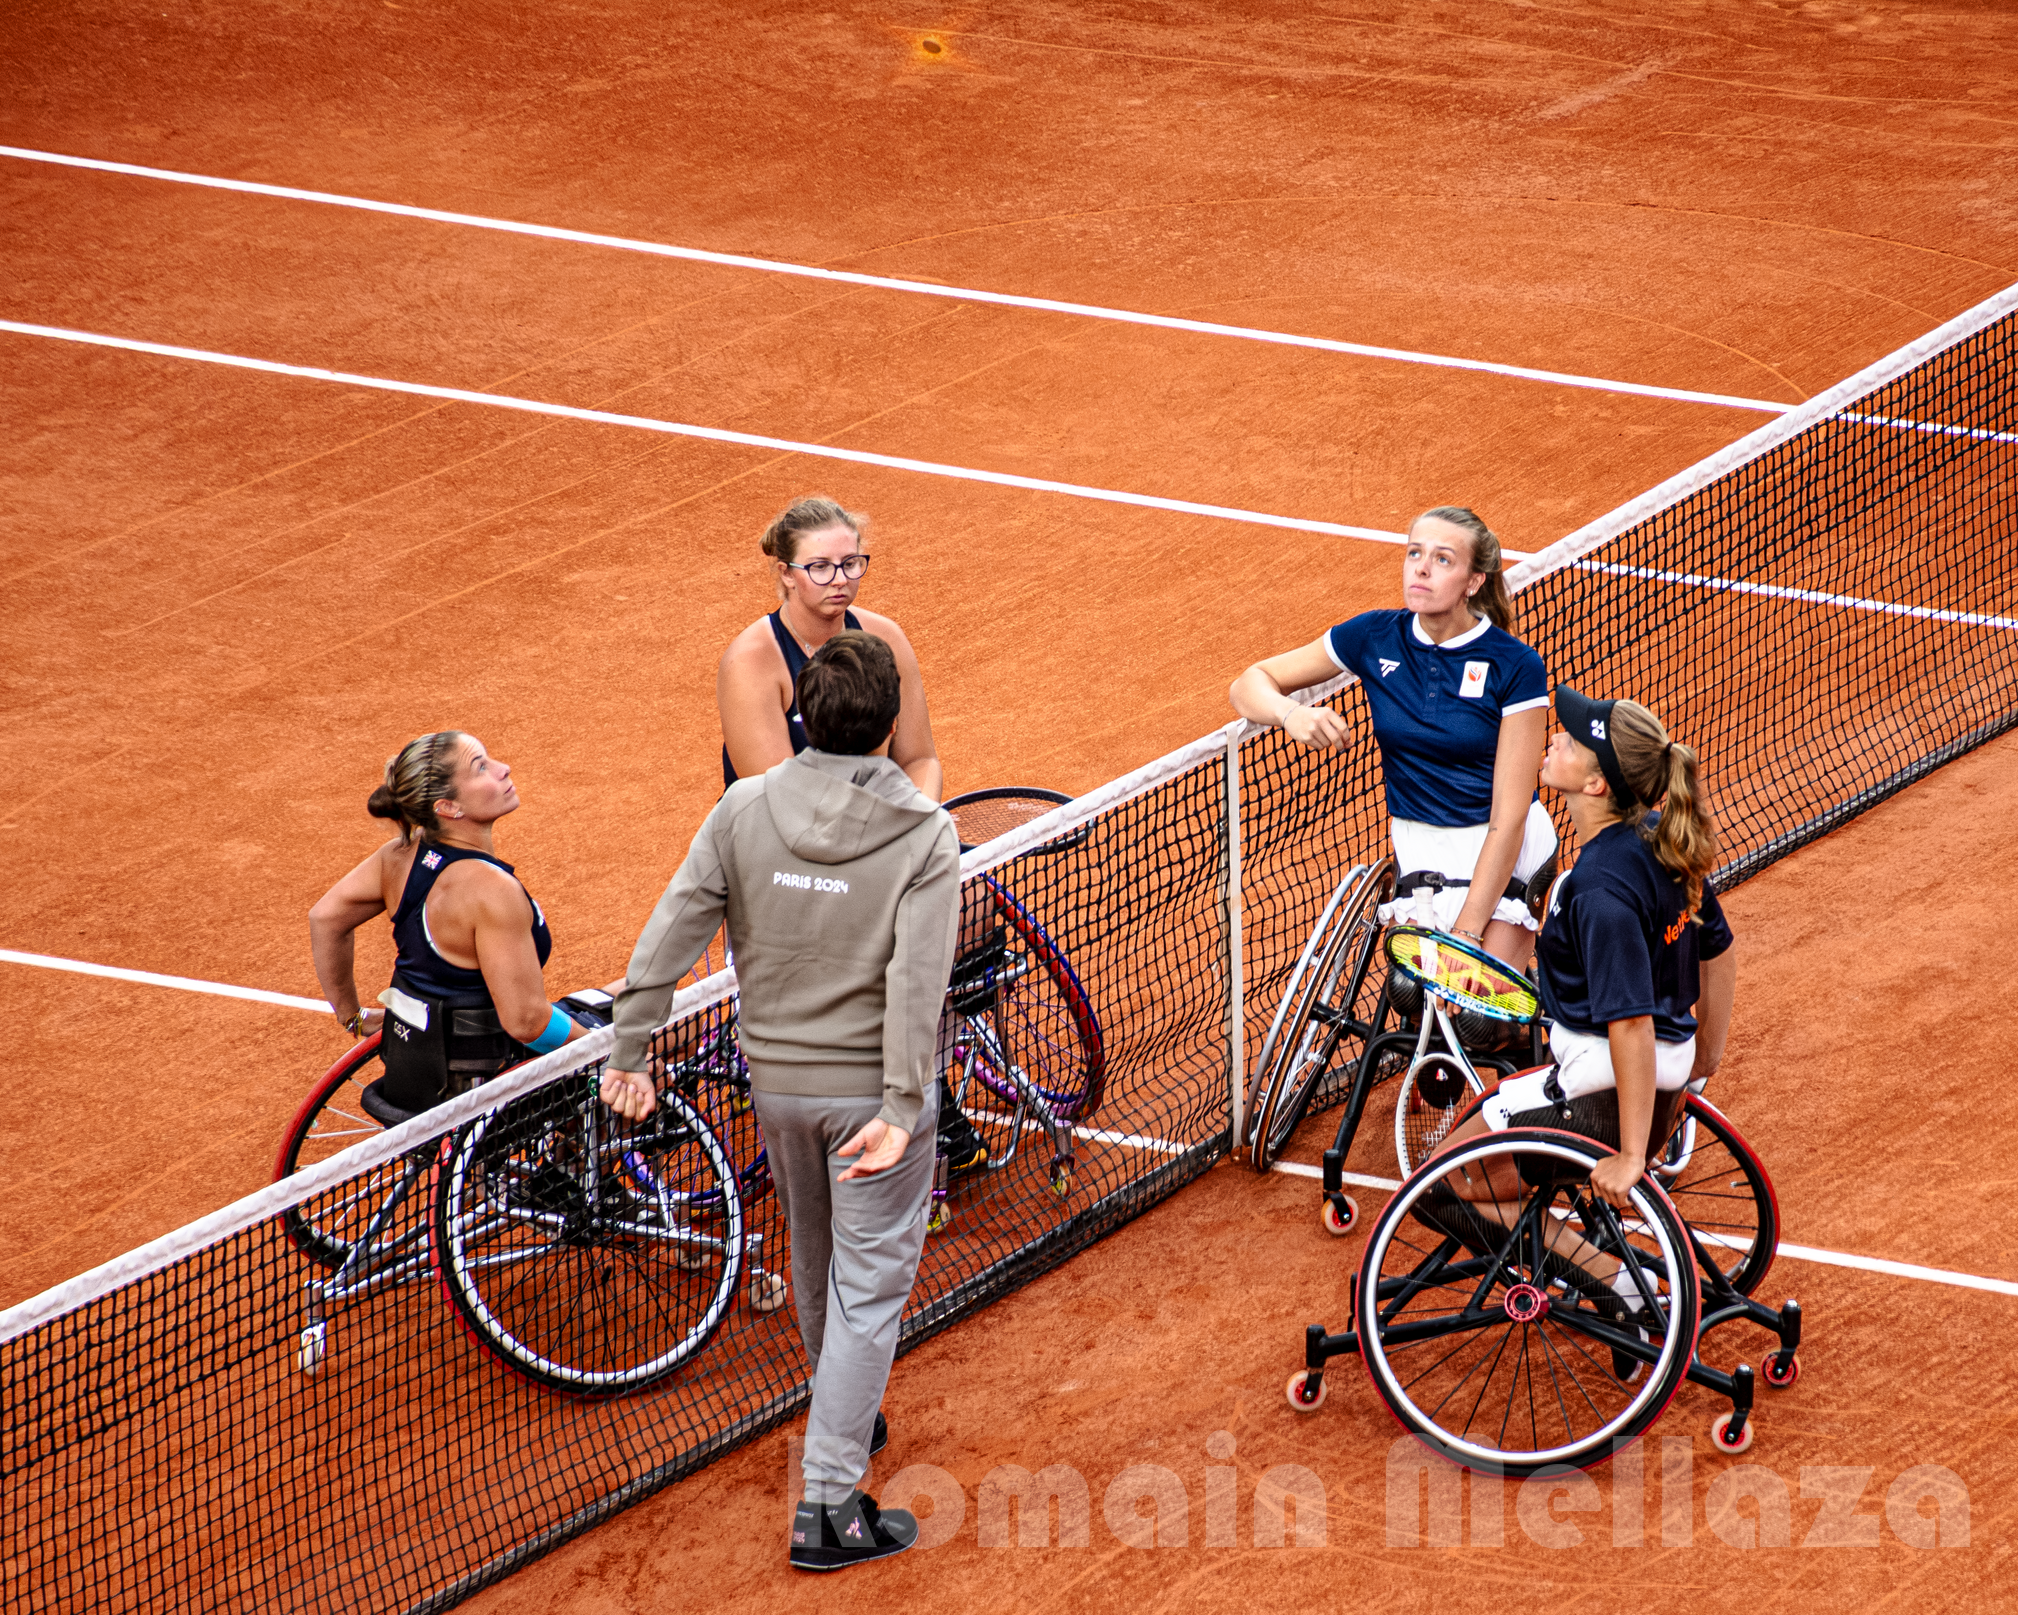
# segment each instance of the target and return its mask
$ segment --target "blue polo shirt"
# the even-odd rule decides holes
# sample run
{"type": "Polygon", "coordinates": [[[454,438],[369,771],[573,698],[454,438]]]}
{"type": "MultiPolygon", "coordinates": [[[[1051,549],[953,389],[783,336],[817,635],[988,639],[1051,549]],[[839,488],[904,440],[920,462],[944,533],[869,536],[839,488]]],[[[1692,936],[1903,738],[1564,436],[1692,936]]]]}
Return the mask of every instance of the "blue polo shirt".
{"type": "MultiPolygon", "coordinates": [[[[1652,1015],[1658,1042],[1681,1043],[1696,1035],[1694,1008],[1700,994],[1699,963],[1719,956],[1732,945],[1733,935],[1714,892],[1705,886],[1696,924],[1683,920],[1684,890],[1681,881],[1657,861],[1651,844],[1633,827],[1614,823],[1583,847],[1572,870],[1555,885],[1536,947],[1540,995],[1547,1018],[1576,1032],[1604,1037],[1610,1022],[1652,1015]]],[[[1650,813],[1645,821],[1649,834],[1658,817],[1650,813]]]]}
{"type": "Polygon", "coordinates": [[[1490,820],[1493,776],[1502,717],[1548,705],[1546,668],[1536,650],[1486,620],[1442,645],[1431,643],[1411,611],[1382,610],[1364,613],[1333,627],[1323,641],[1335,665],[1360,677],[1381,751],[1387,804],[1391,817],[1447,827],[1477,826],[1490,820]]]}

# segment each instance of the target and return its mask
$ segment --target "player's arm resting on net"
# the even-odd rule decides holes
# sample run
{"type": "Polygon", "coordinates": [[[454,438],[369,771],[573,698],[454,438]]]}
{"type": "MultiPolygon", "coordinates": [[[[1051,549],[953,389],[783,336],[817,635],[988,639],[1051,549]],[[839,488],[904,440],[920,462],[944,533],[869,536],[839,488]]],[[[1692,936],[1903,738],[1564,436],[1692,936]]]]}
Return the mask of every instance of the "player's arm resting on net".
{"type": "Polygon", "coordinates": [[[310,910],[311,953],[318,982],[340,1025],[360,1039],[375,1031],[383,1018],[383,1010],[361,1008],[355,982],[355,930],[385,911],[383,862],[388,852],[400,848],[395,840],[378,849],[334,884],[310,910]]]}
{"type": "Polygon", "coordinates": [[[1490,817],[1487,835],[1476,862],[1466,900],[1453,929],[1458,933],[1483,942],[1497,906],[1514,872],[1525,837],[1530,805],[1536,792],[1548,722],[1548,709],[1537,708],[1505,716],[1501,719],[1494,766],[1490,817]]]}
{"type": "Polygon", "coordinates": [[[636,944],[613,1012],[614,1045],[601,1086],[602,1099],[617,1113],[635,1121],[649,1116],[656,1107],[655,1089],[648,1071],[650,1038],[668,1019],[678,983],[688,973],[719,929],[726,913],[727,876],[719,855],[717,833],[724,833],[724,814],[743,788],[739,786],[726,793],[702,824],[681,867],[661,897],[636,944]]]}
{"type": "Polygon", "coordinates": [[[1244,671],[1229,687],[1229,699],[1236,713],[1254,723],[1280,727],[1292,739],[1307,745],[1336,748],[1344,746],[1352,733],[1345,719],[1329,708],[1304,706],[1293,700],[1288,692],[1315,686],[1335,677],[1339,671],[1323,637],[1309,645],[1257,662],[1244,671]]]}
{"type": "Polygon", "coordinates": [[[898,1164],[916,1131],[927,1087],[937,1080],[937,1036],[959,934],[960,876],[957,834],[942,820],[942,834],[922,870],[898,901],[893,953],[885,971],[885,1011],[883,1027],[884,1102],[880,1113],[838,1149],[841,1156],[861,1155],[840,1176],[841,1181],[874,1175],[898,1164]]]}

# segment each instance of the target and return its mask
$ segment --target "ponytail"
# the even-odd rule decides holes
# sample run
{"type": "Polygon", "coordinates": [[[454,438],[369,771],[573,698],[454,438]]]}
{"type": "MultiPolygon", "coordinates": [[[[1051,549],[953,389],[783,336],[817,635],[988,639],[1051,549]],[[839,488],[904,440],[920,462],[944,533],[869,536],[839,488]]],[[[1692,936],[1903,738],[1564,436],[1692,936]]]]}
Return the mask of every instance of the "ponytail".
{"type": "Polygon", "coordinates": [[[398,823],[402,845],[408,844],[416,831],[426,843],[438,841],[441,827],[433,804],[441,799],[455,800],[466,735],[459,731],[441,731],[417,737],[387,762],[384,780],[369,796],[366,809],[371,816],[398,823]]]}
{"type": "Polygon", "coordinates": [[[1717,829],[1703,792],[1698,755],[1688,746],[1670,739],[1660,720],[1643,705],[1622,699],[1613,706],[1608,732],[1626,783],[1638,796],[1636,803],[1620,804],[1613,793],[1613,807],[1650,840],[1657,861],[1685,884],[1685,918],[1694,919],[1700,907],[1705,880],[1717,863],[1720,849],[1717,829]],[[1643,823],[1648,806],[1659,808],[1659,821],[1649,835],[1643,823]]]}
{"type": "Polygon", "coordinates": [[[1472,572],[1484,574],[1484,582],[1469,598],[1470,608],[1504,631],[1514,633],[1516,611],[1502,571],[1502,553],[1499,541],[1481,517],[1467,507],[1435,507],[1420,514],[1410,526],[1425,519],[1436,518],[1465,530],[1472,538],[1472,572]]]}

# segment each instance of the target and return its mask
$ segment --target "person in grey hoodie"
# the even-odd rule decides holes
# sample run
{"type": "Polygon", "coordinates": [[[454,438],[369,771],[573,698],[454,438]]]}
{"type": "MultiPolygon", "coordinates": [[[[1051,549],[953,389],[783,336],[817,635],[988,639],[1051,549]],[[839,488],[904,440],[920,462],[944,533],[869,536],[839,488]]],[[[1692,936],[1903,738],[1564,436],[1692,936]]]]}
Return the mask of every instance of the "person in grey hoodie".
{"type": "Polygon", "coordinates": [[[758,777],[734,782],[706,819],[636,945],[615,1008],[615,1041],[601,1095],[618,1114],[639,1120],[656,1108],[646,1046],[669,1012],[675,988],[726,917],[740,988],[740,1036],[777,1193],[790,1231],[794,1300],[814,1384],[804,1452],[805,1497],[795,1512],[789,1561],[798,1569],[829,1570],[903,1550],[917,1538],[917,1521],[906,1512],[884,1511],[856,1485],[887,1429],[879,1408],[922,1248],[934,1163],[937,1029],[954,958],[960,904],[959,847],[952,820],[887,757],[901,698],[896,657],[880,638],[852,629],[832,636],[801,670],[795,687],[810,746],[758,777]]]}

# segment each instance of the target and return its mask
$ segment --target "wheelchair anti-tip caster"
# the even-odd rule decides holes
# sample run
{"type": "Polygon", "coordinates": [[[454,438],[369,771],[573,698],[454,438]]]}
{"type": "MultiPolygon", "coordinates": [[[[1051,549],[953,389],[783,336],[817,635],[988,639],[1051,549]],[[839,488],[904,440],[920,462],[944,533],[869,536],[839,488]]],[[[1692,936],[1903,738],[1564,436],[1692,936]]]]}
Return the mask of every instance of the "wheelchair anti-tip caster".
{"type": "Polygon", "coordinates": [[[781,1275],[761,1272],[754,1275],[749,1284],[748,1297],[750,1308],[760,1313],[772,1312],[783,1306],[787,1298],[787,1282],[781,1275]]]}
{"type": "Polygon", "coordinates": [[[1313,1413],[1322,1407],[1328,1396],[1329,1384],[1320,1374],[1314,1376],[1309,1369],[1299,1369],[1289,1379],[1286,1386],[1286,1396],[1292,1408],[1303,1413],[1313,1413]],[[1315,1385],[1310,1384],[1315,1377],[1315,1385]]]}
{"type": "Polygon", "coordinates": [[[1358,1208],[1355,1201],[1349,1196],[1341,1194],[1336,1196],[1327,1196],[1322,1205],[1321,1222],[1326,1232],[1337,1237],[1343,1237],[1356,1227],[1358,1218],[1358,1208]]]}
{"type": "Polygon", "coordinates": [[[1797,1354],[1787,1351],[1777,1351],[1768,1355],[1763,1366],[1763,1379],[1768,1386],[1777,1389],[1790,1388],[1800,1378],[1801,1366],[1797,1354]]]}
{"type": "Polygon", "coordinates": [[[1052,1164],[1049,1176],[1049,1189],[1053,1197],[1061,1201],[1069,1197],[1072,1188],[1073,1176],[1073,1168],[1069,1162],[1059,1161],[1052,1164]]]}

